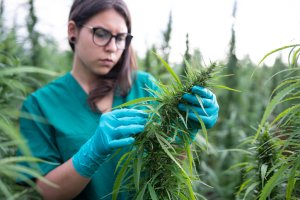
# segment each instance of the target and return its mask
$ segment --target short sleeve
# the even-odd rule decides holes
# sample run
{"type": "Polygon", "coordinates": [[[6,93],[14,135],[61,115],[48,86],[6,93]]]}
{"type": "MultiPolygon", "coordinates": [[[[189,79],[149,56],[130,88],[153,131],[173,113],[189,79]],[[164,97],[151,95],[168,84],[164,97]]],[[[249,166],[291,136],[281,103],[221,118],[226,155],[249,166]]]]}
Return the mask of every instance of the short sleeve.
{"type": "Polygon", "coordinates": [[[21,134],[25,140],[30,149],[33,156],[54,164],[40,162],[38,165],[41,171],[41,174],[44,175],[52,170],[62,163],[60,154],[57,147],[55,137],[54,139],[54,134],[53,128],[49,123],[44,115],[39,103],[35,97],[36,96],[31,95],[27,99],[23,104],[21,111],[20,124],[20,130],[21,134]]]}

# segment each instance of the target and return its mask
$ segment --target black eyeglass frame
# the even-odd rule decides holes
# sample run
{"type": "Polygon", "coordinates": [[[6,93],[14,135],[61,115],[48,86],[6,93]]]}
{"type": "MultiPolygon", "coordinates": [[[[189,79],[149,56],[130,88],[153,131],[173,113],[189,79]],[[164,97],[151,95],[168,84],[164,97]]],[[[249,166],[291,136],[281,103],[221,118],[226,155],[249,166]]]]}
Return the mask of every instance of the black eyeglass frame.
{"type": "Polygon", "coordinates": [[[81,26],[89,29],[92,30],[93,34],[93,43],[98,46],[101,47],[107,46],[111,41],[113,37],[114,39],[115,37],[115,43],[116,47],[120,50],[124,50],[128,48],[133,37],[130,33],[120,33],[115,35],[113,34],[108,30],[100,26],[95,27],[87,25],[83,25],[81,26]],[[95,32],[99,29],[101,29],[110,34],[110,38],[104,45],[100,45],[96,43],[94,37],[95,39],[95,32]],[[118,37],[125,34],[126,34],[125,45],[125,47],[123,48],[119,48],[117,42],[118,37]]]}

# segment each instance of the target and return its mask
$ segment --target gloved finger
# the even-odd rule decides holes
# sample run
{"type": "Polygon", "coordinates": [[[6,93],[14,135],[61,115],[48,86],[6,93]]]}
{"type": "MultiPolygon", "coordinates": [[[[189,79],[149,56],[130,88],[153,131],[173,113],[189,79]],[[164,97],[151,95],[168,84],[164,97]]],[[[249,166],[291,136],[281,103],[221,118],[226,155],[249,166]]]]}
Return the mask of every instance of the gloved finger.
{"type": "Polygon", "coordinates": [[[182,98],[188,103],[191,105],[200,106],[200,108],[202,103],[203,107],[210,107],[214,106],[215,102],[216,102],[215,99],[199,98],[198,99],[195,95],[189,94],[184,94],[182,98]]]}
{"type": "Polygon", "coordinates": [[[134,124],[139,125],[145,125],[147,123],[147,119],[143,117],[139,117],[137,116],[135,117],[125,117],[119,118],[117,119],[119,123],[120,126],[121,124],[121,126],[134,124]]]}
{"type": "Polygon", "coordinates": [[[199,86],[193,86],[191,90],[193,94],[196,94],[203,98],[212,99],[214,95],[209,89],[199,86]]]}
{"type": "MultiPolygon", "coordinates": [[[[208,116],[203,115],[199,115],[199,116],[203,122],[205,124],[206,128],[210,128],[213,127],[213,126],[216,122],[218,118],[218,117],[217,113],[216,115],[208,116]]],[[[194,113],[188,113],[188,115],[189,119],[190,119],[196,122],[200,122],[199,121],[196,114],[194,113]]]]}
{"type": "Polygon", "coordinates": [[[123,108],[125,109],[118,109],[111,112],[112,113],[114,117],[119,118],[125,117],[129,117],[133,116],[133,117],[137,116],[135,117],[140,117],[147,118],[148,116],[148,114],[142,110],[133,109],[129,109],[123,108]]]}
{"type": "Polygon", "coordinates": [[[182,111],[188,111],[192,113],[197,112],[199,116],[200,115],[211,116],[217,114],[219,109],[217,106],[216,106],[205,108],[205,110],[202,109],[202,107],[196,106],[188,106],[184,104],[180,103],[178,106],[178,108],[182,111]]]}
{"type": "Polygon", "coordinates": [[[112,140],[108,145],[110,149],[115,149],[127,146],[133,144],[135,141],[136,140],[132,137],[129,137],[125,138],[116,140],[112,140]]]}
{"type": "Polygon", "coordinates": [[[130,136],[134,135],[143,131],[145,127],[144,125],[140,125],[132,124],[133,125],[120,126],[114,129],[114,137],[115,139],[122,138],[126,138],[130,136]]]}

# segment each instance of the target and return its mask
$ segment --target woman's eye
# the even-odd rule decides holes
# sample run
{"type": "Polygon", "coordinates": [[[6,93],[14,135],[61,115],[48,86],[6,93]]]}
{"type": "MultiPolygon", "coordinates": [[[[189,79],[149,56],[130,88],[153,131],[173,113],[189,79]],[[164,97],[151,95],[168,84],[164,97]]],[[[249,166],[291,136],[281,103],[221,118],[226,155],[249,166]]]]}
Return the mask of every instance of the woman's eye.
{"type": "Polygon", "coordinates": [[[99,37],[100,38],[110,38],[111,36],[111,34],[110,33],[106,31],[101,29],[97,29],[95,32],[95,36],[99,37]]]}
{"type": "Polygon", "coordinates": [[[127,36],[126,34],[120,34],[117,36],[117,40],[120,41],[125,41],[127,36]]]}

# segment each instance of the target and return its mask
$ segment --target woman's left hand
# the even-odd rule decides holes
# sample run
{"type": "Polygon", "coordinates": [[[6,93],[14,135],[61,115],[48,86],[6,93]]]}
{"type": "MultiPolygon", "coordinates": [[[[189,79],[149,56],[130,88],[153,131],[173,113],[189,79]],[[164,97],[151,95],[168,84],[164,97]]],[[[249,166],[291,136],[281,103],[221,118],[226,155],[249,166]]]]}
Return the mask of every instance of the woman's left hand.
{"type": "Polygon", "coordinates": [[[184,94],[182,98],[186,101],[187,104],[179,103],[178,107],[181,111],[185,111],[188,112],[189,124],[190,124],[192,129],[201,129],[201,125],[198,119],[198,117],[200,117],[204,123],[206,128],[210,128],[214,126],[217,121],[218,118],[219,106],[217,102],[215,94],[209,90],[200,86],[193,86],[191,92],[193,94],[187,94],[189,93],[184,94]]]}

